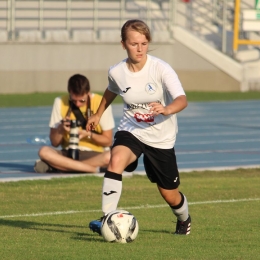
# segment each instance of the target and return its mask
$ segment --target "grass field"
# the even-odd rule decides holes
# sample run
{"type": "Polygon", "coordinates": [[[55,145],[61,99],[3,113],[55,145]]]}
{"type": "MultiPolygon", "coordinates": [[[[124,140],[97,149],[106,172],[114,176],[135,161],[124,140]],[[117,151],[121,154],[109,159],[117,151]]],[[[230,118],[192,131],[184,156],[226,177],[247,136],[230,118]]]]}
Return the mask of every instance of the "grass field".
{"type": "Polygon", "coordinates": [[[137,239],[133,243],[125,244],[106,243],[101,236],[88,230],[88,222],[101,216],[101,188],[103,179],[98,177],[85,176],[73,178],[35,181],[26,181],[6,183],[0,183],[1,208],[0,215],[0,259],[4,260],[33,259],[105,259],[138,259],[142,260],[151,259],[217,259],[260,259],[260,250],[259,246],[260,236],[259,228],[260,224],[259,210],[260,206],[260,169],[241,170],[232,171],[181,173],[181,184],[180,188],[186,195],[189,201],[189,207],[192,220],[192,233],[188,236],[181,236],[173,235],[176,220],[171,211],[160,196],[154,184],[150,183],[145,176],[136,176],[123,179],[123,191],[119,207],[129,211],[135,215],[139,223],[140,229],[137,239]]]}
{"type": "MultiPolygon", "coordinates": [[[[102,178],[87,176],[63,179],[0,183],[0,260],[44,260],[55,259],[76,260],[80,259],[99,260],[121,259],[134,260],[176,260],[180,259],[199,260],[243,260],[260,259],[259,243],[260,239],[260,219],[259,215],[260,203],[260,169],[235,170],[233,171],[181,173],[181,183],[180,190],[185,193],[189,201],[189,207],[192,220],[192,230],[190,236],[179,236],[173,235],[176,220],[171,211],[160,196],[154,184],[150,183],[145,176],[135,176],[123,179],[123,191],[119,207],[129,211],[135,215],[139,223],[140,229],[137,239],[133,243],[125,244],[106,243],[102,238],[88,229],[88,222],[101,216],[101,198],[102,178]]],[[[0,107],[51,106],[55,97],[63,93],[35,93],[23,95],[0,95],[0,107]]],[[[187,92],[188,101],[199,101],[250,100],[260,99],[260,92],[229,93],[187,92]]],[[[121,102],[119,97],[115,102],[121,102]]]]}
{"type": "MultiPolygon", "coordinates": [[[[55,97],[65,94],[63,93],[33,93],[31,94],[0,94],[0,107],[17,107],[40,106],[51,106],[53,103],[55,97]]],[[[238,92],[186,92],[189,103],[191,101],[203,101],[201,102],[208,101],[221,101],[250,100],[256,100],[260,99],[260,92],[244,92],[246,93],[238,92]]],[[[117,96],[114,103],[121,103],[121,97],[117,96]]]]}

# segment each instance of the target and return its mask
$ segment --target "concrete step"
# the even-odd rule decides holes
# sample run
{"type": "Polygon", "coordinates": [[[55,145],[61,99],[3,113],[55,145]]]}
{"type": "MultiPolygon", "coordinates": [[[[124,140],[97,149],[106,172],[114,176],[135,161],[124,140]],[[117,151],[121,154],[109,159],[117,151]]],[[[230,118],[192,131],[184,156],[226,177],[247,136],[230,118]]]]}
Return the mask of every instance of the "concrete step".
{"type": "Polygon", "coordinates": [[[8,40],[8,35],[7,31],[2,31],[1,29],[0,34],[0,42],[7,42],[8,40]]]}
{"type": "MultiPolygon", "coordinates": [[[[176,26],[173,31],[175,39],[205,59],[210,62],[215,66],[229,75],[240,83],[240,91],[248,91],[252,86],[258,86],[258,82],[260,81],[260,60],[247,62],[242,63],[241,61],[235,60],[212,47],[207,43],[201,39],[192,34],[188,31],[178,26],[176,26]]],[[[247,54],[248,56],[251,55],[255,57],[256,53],[252,51],[247,54]]],[[[242,52],[241,54],[242,58],[242,52]]]]}
{"type": "MultiPolygon", "coordinates": [[[[259,50],[255,49],[249,49],[247,50],[241,50],[236,53],[234,57],[237,60],[244,63],[244,62],[255,61],[259,60],[260,58],[260,54],[259,50]]],[[[259,73],[260,75],[260,71],[259,69],[259,73]]]]}

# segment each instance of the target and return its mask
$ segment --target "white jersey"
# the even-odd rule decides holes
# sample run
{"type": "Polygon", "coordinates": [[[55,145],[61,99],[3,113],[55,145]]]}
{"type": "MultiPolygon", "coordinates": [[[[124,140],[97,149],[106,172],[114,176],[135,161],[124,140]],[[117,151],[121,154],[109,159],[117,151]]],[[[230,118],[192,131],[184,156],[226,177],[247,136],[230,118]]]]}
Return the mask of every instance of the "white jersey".
{"type": "Polygon", "coordinates": [[[178,130],[176,113],[166,116],[160,114],[157,116],[153,116],[149,109],[149,103],[154,102],[161,103],[164,107],[171,103],[176,98],[181,95],[186,95],[176,73],[169,64],[153,56],[147,55],[147,60],[145,65],[140,72],[132,72],[127,68],[126,59],[117,64],[109,69],[108,77],[109,82],[108,90],[122,96],[124,102],[123,115],[118,128],[119,131],[126,131],[130,132],[143,143],[156,148],[165,149],[170,149],[174,146],[178,130]]]}

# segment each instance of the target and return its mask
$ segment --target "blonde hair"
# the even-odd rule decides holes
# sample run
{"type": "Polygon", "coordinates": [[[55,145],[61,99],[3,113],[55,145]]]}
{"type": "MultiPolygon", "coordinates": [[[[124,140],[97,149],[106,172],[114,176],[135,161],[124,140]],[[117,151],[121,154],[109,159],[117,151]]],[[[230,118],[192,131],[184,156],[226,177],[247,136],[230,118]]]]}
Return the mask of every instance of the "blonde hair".
{"type": "Polygon", "coordinates": [[[131,19],[133,20],[129,20],[122,26],[121,31],[121,38],[123,42],[125,42],[127,38],[127,31],[129,30],[133,30],[138,32],[141,34],[145,35],[145,36],[149,43],[152,39],[151,35],[150,30],[146,23],[145,23],[141,20],[135,19],[131,19]]]}

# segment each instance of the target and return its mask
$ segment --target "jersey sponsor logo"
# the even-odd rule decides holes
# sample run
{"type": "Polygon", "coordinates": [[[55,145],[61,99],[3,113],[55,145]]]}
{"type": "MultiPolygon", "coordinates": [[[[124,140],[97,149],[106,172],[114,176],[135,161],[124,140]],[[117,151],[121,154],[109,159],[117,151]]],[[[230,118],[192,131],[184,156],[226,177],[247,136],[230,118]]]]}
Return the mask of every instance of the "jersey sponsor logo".
{"type": "Polygon", "coordinates": [[[126,93],[127,93],[128,90],[132,88],[131,87],[127,87],[126,89],[121,92],[126,93]]]}
{"type": "Polygon", "coordinates": [[[154,116],[151,114],[147,114],[136,113],[134,114],[134,118],[135,118],[137,122],[144,122],[149,123],[154,122],[154,116]]]}
{"type": "Polygon", "coordinates": [[[116,193],[118,192],[112,190],[109,192],[104,192],[103,194],[107,196],[114,194],[112,193],[116,193]]]}
{"type": "Polygon", "coordinates": [[[155,93],[157,90],[157,86],[153,83],[148,83],[147,85],[146,83],[145,89],[147,93],[151,95],[155,93]]]}
{"type": "Polygon", "coordinates": [[[139,104],[131,103],[133,104],[127,104],[127,109],[130,109],[128,110],[132,109],[136,109],[140,108],[144,109],[149,110],[149,103],[139,104]]]}

